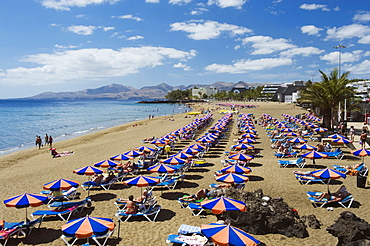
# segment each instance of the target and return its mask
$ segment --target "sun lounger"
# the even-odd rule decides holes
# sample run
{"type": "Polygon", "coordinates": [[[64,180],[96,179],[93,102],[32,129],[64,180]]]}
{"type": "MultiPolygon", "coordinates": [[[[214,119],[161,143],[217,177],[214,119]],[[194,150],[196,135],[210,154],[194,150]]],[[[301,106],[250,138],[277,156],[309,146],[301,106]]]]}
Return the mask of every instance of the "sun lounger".
{"type": "Polygon", "coordinates": [[[87,191],[93,188],[103,188],[105,190],[109,190],[114,184],[117,180],[117,177],[114,178],[108,182],[103,182],[99,184],[98,184],[93,181],[89,181],[85,182],[80,186],[86,191],[87,191]]]}
{"type": "Polygon", "coordinates": [[[354,168],[348,167],[337,165],[332,165],[334,169],[343,173],[346,174],[353,176],[359,175],[361,176],[365,176],[362,174],[366,173],[364,174],[366,175],[367,168],[366,168],[364,163],[363,163],[354,168]]]}
{"type": "Polygon", "coordinates": [[[126,214],[126,210],[125,209],[117,211],[115,214],[119,221],[124,222],[128,221],[131,217],[144,217],[149,221],[155,221],[161,209],[161,207],[157,205],[157,202],[154,203],[146,209],[141,210],[134,214],[126,214]],[[150,219],[149,215],[150,216],[151,216],[154,215],[153,219],[150,219]],[[124,218],[126,218],[125,220],[121,220],[124,218]]]}
{"type": "Polygon", "coordinates": [[[171,178],[166,179],[159,183],[154,186],[152,186],[152,189],[156,188],[160,188],[164,187],[169,189],[172,190],[175,188],[179,180],[180,179],[176,177],[174,178],[171,177],[171,178]]]}
{"type": "Polygon", "coordinates": [[[279,163],[280,167],[286,168],[287,167],[298,166],[296,167],[302,168],[304,167],[306,163],[305,158],[301,157],[297,158],[299,159],[293,160],[278,160],[278,165],[279,163]]]}
{"type": "Polygon", "coordinates": [[[49,203],[50,203],[56,200],[61,200],[65,199],[68,200],[72,200],[76,197],[77,193],[77,189],[74,187],[73,187],[68,190],[64,191],[61,192],[60,195],[55,196],[55,192],[54,194],[53,192],[48,190],[46,191],[41,191],[40,194],[48,195],[50,200],[49,199],[49,203]]]}
{"type": "Polygon", "coordinates": [[[87,204],[87,202],[82,202],[84,203],[73,205],[75,206],[69,207],[63,207],[52,210],[38,210],[31,214],[32,218],[35,219],[35,217],[39,217],[40,216],[44,218],[44,217],[51,216],[57,216],[63,220],[64,221],[69,220],[69,219],[72,215],[73,214],[77,212],[82,212],[82,211],[84,208],[85,204],[87,204]]]}
{"type": "Polygon", "coordinates": [[[327,158],[334,158],[334,157],[338,159],[342,160],[344,156],[343,151],[339,149],[335,150],[337,151],[327,152],[319,152],[325,154],[329,157],[327,158]]]}
{"type": "Polygon", "coordinates": [[[342,185],[337,192],[333,193],[330,194],[330,198],[329,200],[325,198],[321,199],[317,198],[324,192],[316,192],[308,191],[307,194],[308,198],[315,207],[324,207],[325,205],[332,204],[338,204],[342,206],[344,208],[350,208],[354,200],[352,194],[348,193],[345,186],[343,185],[342,185]],[[343,198],[340,200],[331,200],[335,197],[332,196],[338,197],[339,196],[343,198]]]}
{"type": "Polygon", "coordinates": [[[200,203],[189,203],[187,207],[186,208],[190,210],[193,216],[199,216],[204,210],[200,205],[200,203]]]}
{"type": "Polygon", "coordinates": [[[329,180],[317,178],[313,176],[309,175],[305,175],[295,174],[296,179],[303,185],[303,184],[306,185],[316,183],[327,184],[330,180],[329,178],[329,180]]]}
{"type": "Polygon", "coordinates": [[[91,199],[92,198],[88,197],[87,198],[81,201],[67,202],[55,202],[48,204],[48,207],[51,209],[56,208],[60,209],[64,209],[72,207],[77,205],[79,206],[83,206],[87,205],[87,207],[91,207],[91,199]]]}
{"type": "Polygon", "coordinates": [[[9,228],[3,228],[0,232],[0,240],[4,240],[4,242],[2,245],[0,242],[0,245],[5,246],[6,246],[8,239],[13,236],[18,236],[21,234],[23,235],[21,236],[26,236],[22,228],[22,225],[25,223],[23,222],[19,223],[17,224],[19,225],[13,225],[13,227],[9,228]]]}

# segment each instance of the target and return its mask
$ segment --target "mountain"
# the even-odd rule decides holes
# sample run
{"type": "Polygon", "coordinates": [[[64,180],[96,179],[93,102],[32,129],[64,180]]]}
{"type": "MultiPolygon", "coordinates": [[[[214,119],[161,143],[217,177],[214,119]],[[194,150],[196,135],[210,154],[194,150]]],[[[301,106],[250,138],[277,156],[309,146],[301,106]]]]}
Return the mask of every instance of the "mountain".
{"type": "Polygon", "coordinates": [[[57,100],[66,99],[74,100],[79,99],[106,99],[129,100],[161,99],[165,98],[169,91],[180,89],[181,90],[190,89],[196,87],[212,87],[216,88],[220,90],[225,90],[230,91],[235,85],[240,85],[251,86],[246,83],[242,81],[237,83],[227,82],[223,82],[219,81],[210,85],[194,84],[186,86],[182,85],[178,86],[171,86],[165,83],[162,83],[155,86],[148,86],[137,89],[133,87],[129,86],[125,86],[120,84],[113,84],[93,89],[86,89],[81,91],[73,92],[48,92],[42,93],[25,99],[53,99],[57,100]]]}

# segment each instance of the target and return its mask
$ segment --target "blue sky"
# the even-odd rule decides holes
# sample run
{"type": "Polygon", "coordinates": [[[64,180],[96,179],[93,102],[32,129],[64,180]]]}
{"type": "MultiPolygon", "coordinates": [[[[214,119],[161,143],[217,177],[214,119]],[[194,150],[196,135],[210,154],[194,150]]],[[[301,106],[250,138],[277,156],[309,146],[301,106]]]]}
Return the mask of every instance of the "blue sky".
{"type": "Polygon", "coordinates": [[[82,0],[11,0],[0,3],[0,25],[1,29],[0,48],[0,98],[14,98],[31,96],[44,92],[76,91],[116,83],[138,88],[165,83],[172,85],[184,85],[196,83],[211,84],[217,81],[232,82],[244,81],[250,83],[283,83],[298,80],[320,79],[319,68],[327,73],[339,65],[339,54],[341,50],[341,71],[350,71],[350,78],[370,79],[370,11],[368,2],[357,0],[313,1],[291,0],[82,0]],[[341,44],[347,48],[338,49],[332,48],[341,44]]]}

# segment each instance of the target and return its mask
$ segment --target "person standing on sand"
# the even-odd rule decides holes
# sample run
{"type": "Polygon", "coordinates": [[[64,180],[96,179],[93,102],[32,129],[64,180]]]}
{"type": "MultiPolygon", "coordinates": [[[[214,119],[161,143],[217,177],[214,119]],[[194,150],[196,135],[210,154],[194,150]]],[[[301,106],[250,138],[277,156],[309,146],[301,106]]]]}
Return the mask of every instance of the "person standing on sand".
{"type": "Polygon", "coordinates": [[[350,133],[350,140],[353,141],[354,141],[355,131],[354,126],[351,126],[349,131],[350,133]]]}
{"type": "Polygon", "coordinates": [[[36,136],[36,148],[38,146],[40,150],[42,144],[42,140],[40,136],[36,136]]]}
{"type": "Polygon", "coordinates": [[[48,142],[50,146],[50,149],[52,147],[53,139],[51,135],[50,134],[48,142]]]}
{"type": "Polygon", "coordinates": [[[48,145],[49,141],[49,137],[47,133],[44,138],[45,140],[45,145],[48,145]]]}
{"type": "Polygon", "coordinates": [[[367,140],[367,135],[366,131],[362,131],[364,132],[360,135],[360,143],[363,149],[364,147],[365,149],[366,138],[367,140]]]}

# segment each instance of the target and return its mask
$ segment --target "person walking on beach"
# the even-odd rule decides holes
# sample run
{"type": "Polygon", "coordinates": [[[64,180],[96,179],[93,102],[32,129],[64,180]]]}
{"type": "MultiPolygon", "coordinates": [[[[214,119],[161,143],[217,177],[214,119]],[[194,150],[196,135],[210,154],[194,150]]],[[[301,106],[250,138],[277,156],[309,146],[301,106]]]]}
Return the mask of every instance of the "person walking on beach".
{"type": "Polygon", "coordinates": [[[44,138],[45,140],[45,145],[48,145],[49,141],[49,137],[47,133],[44,138]]]}
{"type": "Polygon", "coordinates": [[[351,126],[349,131],[350,133],[350,139],[353,143],[354,140],[355,132],[354,126],[351,126]]]}
{"type": "Polygon", "coordinates": [[[48,142],[50,146],[50,149],[52,147],[53,139],[51,135],[50,134],[48,142]]]}
{"type": "Polygon", "coordinates": [[[36,148],[38,145],[39,149],[40,149],[42,145],[42,141],[41,137],[37,135],[36,138],[36,148]]]}
{"type": "Polygon", "coordinates": [[[366,131],[362,131],[364,132],[360,135],[360,143],[362,148],[365,148],[366,138],[367,140],[367,135],[366,131]]]}

